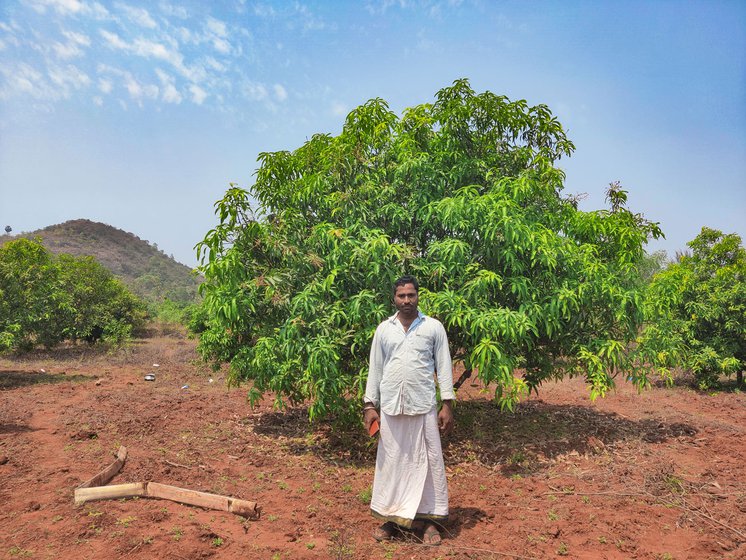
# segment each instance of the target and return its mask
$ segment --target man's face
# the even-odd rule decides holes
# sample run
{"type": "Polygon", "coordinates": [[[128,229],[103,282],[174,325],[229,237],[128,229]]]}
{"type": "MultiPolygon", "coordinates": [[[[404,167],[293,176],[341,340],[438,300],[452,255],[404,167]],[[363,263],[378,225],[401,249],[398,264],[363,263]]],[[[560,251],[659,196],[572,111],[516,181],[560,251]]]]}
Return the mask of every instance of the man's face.
{"type": "Polygon", "coordinates": [[[397,287],[394,296],[394,302],[397,310],[404,314],[410,316],[416,313],[418,306],[418,294],[413,284],[405,284],[397,287]]]}

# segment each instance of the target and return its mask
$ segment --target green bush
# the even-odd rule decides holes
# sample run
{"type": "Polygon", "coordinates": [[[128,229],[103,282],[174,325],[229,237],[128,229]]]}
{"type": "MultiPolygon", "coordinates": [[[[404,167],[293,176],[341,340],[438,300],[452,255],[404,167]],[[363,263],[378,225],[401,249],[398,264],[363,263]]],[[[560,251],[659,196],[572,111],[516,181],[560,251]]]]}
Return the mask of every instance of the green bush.
{"type": "MultiPolygon", "coordinates": [[[[261,154],[257,180],[247,191],[233,186],[215,206],[219,222],[198,247],[205,281],[201,288],[210,317],[199,346],[203,355],[216,363],[231,362],[231,382],[254,381],[249,396],[254,402],[265,391],[275,392],[278,404],[310,401],[310,418],[351,413],[364,390],[370,341],[377,324],[392,312],[390,283],[403,273],[415,274],[421,282],[420,306],[445,324],[454,358],[493,387],[501,406],[511,407],[525,392],[566,374],[585,376],[593,397],[604,394],[614,384],[613,373],[627,364],[626,346],[636,335],[642,320],[642,286],[638,270],[647,238],[660,236],[659,227],[626,209],[627,194],[616,182],[606,191],[610,209],[582,213],[573,197],[562,196],[564,174],[554,163],[575,149],[546,105],[530,107],[523,101],[513,102],[489,92],[476,94],[464,79],[437,93],[435,103],[408,108],[399,118],[378,98],[351,111],[339,136],[317,134],[297,150],[261,154]]],[[[644,374],[635,374],[636,383],[647,383],[644,374]]]]}

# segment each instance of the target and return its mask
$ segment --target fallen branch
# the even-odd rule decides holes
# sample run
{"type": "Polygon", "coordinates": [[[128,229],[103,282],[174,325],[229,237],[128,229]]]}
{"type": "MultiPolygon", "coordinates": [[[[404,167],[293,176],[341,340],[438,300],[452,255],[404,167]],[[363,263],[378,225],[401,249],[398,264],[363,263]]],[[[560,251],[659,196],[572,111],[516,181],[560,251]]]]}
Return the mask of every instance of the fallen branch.
{"type": "Polygon", "coordinates": [[[85,488],[103,486],[107,484],[121,469],[127,457],[127,448],[121,445],[116,456],[116,460],[110,465],[90,479],[80,484],[77,488],[85,488]]]}
{"type": "Polygon", "coordinates": [[[186,465],[181,464],[169,461],[170,460],[164,460],[164,463],[171,466],[180,468],[191,469],[191,467],[186,465]]]}
{"type": "Polygon", "coordinates": [[[557,491],[545,492],[540,495],[569,495],[592,496],[600,496],[623,497],[633,497],[650,496],[646,493],[630,493],[608,492],[582,492],[574,491],[555,490],[557,491]]]}
{"type": "Polygon", "coordinates": [[[153,482],[136,483],[88,488],[79,488],[75,490],[75,504],[80,504],[90,501],[105,499],[113,499],[131,497],[147,497],[168,500],[184,504],[197,506],[216,510],[225,511],[246,517],[250,519],[259,519],[261,511],[256,502],[249,501],[220,495],[206,493],[153,482]]]}

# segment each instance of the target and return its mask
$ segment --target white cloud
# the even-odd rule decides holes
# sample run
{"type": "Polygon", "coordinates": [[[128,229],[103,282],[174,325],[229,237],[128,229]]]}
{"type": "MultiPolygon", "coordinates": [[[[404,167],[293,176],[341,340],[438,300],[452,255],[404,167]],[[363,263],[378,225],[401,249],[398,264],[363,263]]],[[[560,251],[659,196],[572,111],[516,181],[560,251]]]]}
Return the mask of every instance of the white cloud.
{"type": "Polygon", "coordinates": [[[176,50],[172,50],[161,44],[143,39],[139,38],[134,41],[131,48],[135,54],[146,57],[151,57],[162,60],[171,64],[178,69],[184,68],[182,55],[176,50]]]}
{"type": "Polygon", "coordinates": [[[379,14],[383,14],[392,6],[397,6],[400,8],[406,8],[411,4],[406,0],[381,0],[375,1],[367,1],[366,6],[367,11],[373,15],[379,14]]]}
{"type": "Polygon", "coordinates": [[[143,89],[139,82],[135,80],[131,75],[130,75],[125,84],[125,86],[131,97],[136,98],[141,97],[143,93],[143,89]]]}
{"type": "Polygon", "coordinates": [[[186,19],[189,15],[187,11],[184,7],[180,6],[175,6],[169,3],[165,2],[159,2],[159,8],[165,15],[182,19],[186,19]]]}
{"type": "MultiPolygon", "coordinates": [[[[164,44],[152,41],[142,38],[135,39],[132,43],[128,43],[116,34],[105,30],[100,30],[100,34],[112,48],[125,51],[146,58],[153,58],[164,61],[170,64],[182,75],[193,81],[199,81],[200,75],[199,69],[191,69],[186,67],[184,63],[183,57],[177,48],[170,48],[164,44]]],[[[175,41],[164,38],[173,44],[179,44],[175,41]]]]}
{"type": "Polygon", "coordinates": [[[220,38],[214,38],[212,42],[213,46],[217,51],[221,53],[226,54],[230,53],[231,49],[230,43],[224,39],[220,38]]]}
{"type": "Polygon", "coordinates": [[[87,87],[91,82],[89,76],[73,65],[59,66],[52,65],[44,74],[27,63],[15,63],[6,65],[0,63],[0,99],[8,99],[19,96],[42,101],[56,101],[69,98],[73,91],[87,87]]]}
{"type": "Polygon", "coordinates": [[[224,22],[209,16],[205,24],[205,39],[209,40],[215,50],[223,54],[227,54],[231,52],[231,45],[228,40],[229,36],[226,24],[224,22]]]}
{"type": "Polygon", "coordinates": [[[64,43],[55,42],[52,46],[55,52],[58,57],[64,59],[68,59],[80,56],[84,53],[77,44],[73,43],[69,43],[63,44],[64,43]]]}
{"type": "Polygon", "coordinates": [[[264,100],[267,96],[267,90],[265,86],[259,83],[247,82],[243,87],[243,93],[250,99],[255,101],[259,101],[264,100]]]}
{"type": "Polygon", "coordinates": [[[153,84],[142,84],[135,79],[131,74],[127,73],[125,80],[125,87],[133,100],[137,101],[140,106],[142,106],[142,99],[145,98],[156,99],[159,94],[159,87],[153,84]]]}
{"type": "Polygon", "coordinates": [[[275,84],[273,87],[275,94],[276,98],[281,102],[287,99],[287,92],[285,88],[280,84],[275,84]]]}
{"type": "Polygon", "coordinates": [[[99,81],[99,86],[98,86],[100,91],[106,94],[110,94],[113,89],[113,84],[110,80],[102,78],[100,78],[99,81]]]}
{"type": "Polygon", "coordinates": [[[100,30],[99,32],[101,35],[107,42],[113,48],[125,50],[129,48],[129,45],[124,41],[115,33],[110,32],[106,30],[100,30]]]}
{"type": "Polygon", "coordinates": [[[208,74],[206,70],[203,65],[197,63],[189,67],[178,68],[179,72],[188,80],[195,83],[200,83],[204,82],[207,78],[208,74]]]}
{"type": "Polygon", "coordinates": [[[162,87],[162,100],[168,103],[180,104],[183,98],[175,86],[175,81],[173,77],[159,69],[156,69],[156,73],[161,81],[162,87]]]}
{"type": "Polygon", "coordinates": [[[0,74],[4,78],[0,83],[0,99],[6,99],[19,95],[27,95],[38,99],[48,97],[43,90],[49,89],[46,85],[43,76],[31,66],[24,63],[8,66],[0,65],[0,74]]]}
{"type": "Polygon", "coordinates": [[[226,66],[218,61],[212,57],[205,57],[205,65],[216,71],[223,72],[226,70],[226,66]]]}
{"type": "Polygon", "coordinates": [[[16,22],[11,20],[7,23],[0,21],[0,30],[5,32],[5,36],[0,39],[1,44],[0,49],[1,50],[10,46],[20,47],[21,43],[16,35],[17,34],[22,34],[22,31],[20,27],[16,22]]]}
{"type": "Polygon", "coordinates": [[[208,17],[206,23],[206,27],[208,31],[217,36],[222,38],[226,38],[228,36],[226,24],[223,22],[212,17],[208,17]]]}
{"type": "Polygon", "coordinates": [[[307,31],[311,30],[316,31],[325,29],[327,25],[323,19],[315,14],[305,5],[298,3],[296,3],[294,7],[297,14],[300,18],[303,29],[307,31]]]}
{"type": "Polygon", "coordinates": [[[195,84],[189,85],[189,89],[192,94],[192,100],[196,105],[201,105],[207,96],[208,94],[201,88],[195,84]]]}
{"type": "Polygon", "coordinates": [[[80,33],[64,30],[63,29],[62,34],[71,41],[76,44],[84,46],[90,46],[91,42],[88,36],[80,33]]]}
{"type": "Polygon", "coordinates": [[[42,14],[46,13],[48,7],[61,14],[73,14],[81,12],[83,9],[83,4],[78,0],[31,0],[29,3],[33,9],[42,14]]]}
{"type": "Polygon", "coordinates": [[[157,25],[146,9],[127,5],[118,2],[116,5],[118,9],[122,11],[127,17],[129,19],[142,27],[153,29],[157,27],[157,25]]]}
{"type": "Polygon", "coordinates": [[[91,79],[86,74],[76,67],[72,65],[68,65],[63,67],[53,67],[49,69],[48,74],[52,83],[61,88],[63,94],[66,98],[70,93],[70,89],[80,89],[86,87],[91,83],[91,79]]]}
{"type": "Polygon", "coordinates": [[[27,0],[28,5],[40,14],[44,14],[50,9],[61,15],[89,15],[98,19],[104,19],[110,16],[108,10],[98,2],[92,2],[90,3],[79,0],[27,0]]]}
{"type": "Polygon", "coordinates": [[[196,43],[197,39],[195,35],[188,28],[180,27],[175,30],[177,34],[183,43],[196,43]]]}
{"type": "Polygon", "coordinates": [[[94,104],[100,107],[101,106],[103,106],[104,102],[102,98],[99,96],[94,96],[93,99],[94,104]]]}
{"type": "Polygon", "coordinates": [[[165,102],[179,104],[182,100],[182,96],[173,84],[166,84],[163,89],[163,93],[162,98],[165,102]]]}
{"type": "Polygon", "coordinates": [[[104,6],[97,2],[90,5],[89,13],[94,17],[98,19],[106,19],[110,17],[108,10],[104,6]]]}

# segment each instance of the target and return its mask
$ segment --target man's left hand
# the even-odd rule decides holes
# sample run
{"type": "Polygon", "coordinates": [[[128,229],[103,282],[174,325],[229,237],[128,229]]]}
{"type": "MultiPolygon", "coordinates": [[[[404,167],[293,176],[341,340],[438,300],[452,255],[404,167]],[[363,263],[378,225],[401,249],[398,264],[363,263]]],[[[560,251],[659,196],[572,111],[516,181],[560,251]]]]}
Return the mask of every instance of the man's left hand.
{"type": "Polygon", "coordinates": [[[449,400],[445,400],[441,409],[438,414],[438,425],[441,433],[445,435],[450,433],[452,430],[454,425],[454,421],[452,407],[452,402],[449,400]]]}

